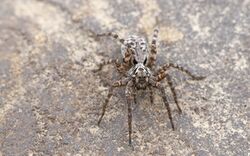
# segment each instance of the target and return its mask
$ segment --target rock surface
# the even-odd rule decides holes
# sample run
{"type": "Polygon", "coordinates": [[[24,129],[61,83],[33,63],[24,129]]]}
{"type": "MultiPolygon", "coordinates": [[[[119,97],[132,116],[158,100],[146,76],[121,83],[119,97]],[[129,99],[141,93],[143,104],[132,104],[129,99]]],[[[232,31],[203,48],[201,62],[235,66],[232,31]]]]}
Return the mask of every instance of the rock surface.
{"type": "MultiPolygon", "coordinates": [[[[201,1],[159,0],[155,1],[137,0],[133,1],[125,0],[92,0],[17,0],[13,1],[2,0],[0,7],[0,155],[196,155],[200,156],[213,155],[237,155],[245,156],[249,155],[249,140],[250,66],[250,0],[221,0],[201,1]],[[193,81],[186,75],[174,70],[170,70],[183,112],[180,116],[172,99],[171,104],[176,131],[172,131],[165,108],[158,92],[155,90],[155,101],[153,105],[149,102],[148,94],[143,92],[138,95],[138,105],[133,107],[133,139],[134,151],[128,144],[127,107],[124,95],[124,89],[118,89],[115,96],[111,100],[101,125],[97,127],[97,122],[108,88],[108,83],[117,78],[116,70],[111,65],[98,74],[92,72],[102,60],[114,57],[121,57],[118,43],[110,38],[102,38],[98,40],[93,37],[93,32],[98,33],[112,31],[117,32],[122,38],[132,33],[143,35],[150,40],[155,25],[160,28],[160,43],[158,47],[158,65],[170,62],[176,63],[188,69],[197,75],[205,75],[206,79],[202,81],[193,81]]],[[[163,81],[168,95],[172,97],[167,84],[163,81]]]]}

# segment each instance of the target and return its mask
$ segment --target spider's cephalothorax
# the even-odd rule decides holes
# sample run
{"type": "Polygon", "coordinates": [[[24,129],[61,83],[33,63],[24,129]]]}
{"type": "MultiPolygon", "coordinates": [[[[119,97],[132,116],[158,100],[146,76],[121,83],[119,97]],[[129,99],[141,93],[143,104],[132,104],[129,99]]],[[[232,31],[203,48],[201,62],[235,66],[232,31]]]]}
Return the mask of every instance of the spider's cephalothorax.
{"type": "Polygon", "coordinates": [[[102,69],[102,66],[112,63],[115,63],[118,70],[123,76],[121,79],[113,83],[109,90],[108,96],[106,98],[102,108],[102,113],[99,119],[98,124],[99,125],[105,113],[107,105],[113,93],[114,88],[118,87],[125,86],[125,93],[127,101],[128,107],[128,116],[129,138],[129,144],[132,145],[131,133],[132,135],[132,105],[136,104],[135,98],[137,90],[144,89],[150,89],[150,100],[153,104],[153,95],[152,88],[157,88],[160,92],[164,103],[167,110],[171,125],[171,126],[174,131],[174,125],[172,120],[171,111],[169,106],[168,99],[166,95],[164,87],[161,85],[160,81],[166,78],[169,86],[173,95],[174,101],[180,114],[182,111],[178,103],[176,92],[173,85],[172,80],[168,72],[169,68],[174,68],[189,75],[193,80],[200,80],[204,78],[204,77],[195,76],[190,72],[182,67],[171,63],[166,64],[161,67],[155,72],[154,69],[156,58],[157,51],[156,48],[156,42],[158,34],[158,29],[155,28],[151,44],[148,51],[148,47],[144,38],[133,35],[129,36],[126,40],[118,38],[118,35],[113,33],[99,34],[96,36],[111,36],[118,40],[122,45],[121,50],[123,61],[119,63],[119,59],[105,61],[101,63],[97,71],[102,69]]]}
{"type": "Polygon", "coordinates": [[[136,88],[139,89],[146,89],[147,85],[148,87],[149,79],[151,75],[150,69],[143,65],[145,64],[142,63],[137,63],[135,66],[130,69],[129,74],[134,79],[136,88]]]}

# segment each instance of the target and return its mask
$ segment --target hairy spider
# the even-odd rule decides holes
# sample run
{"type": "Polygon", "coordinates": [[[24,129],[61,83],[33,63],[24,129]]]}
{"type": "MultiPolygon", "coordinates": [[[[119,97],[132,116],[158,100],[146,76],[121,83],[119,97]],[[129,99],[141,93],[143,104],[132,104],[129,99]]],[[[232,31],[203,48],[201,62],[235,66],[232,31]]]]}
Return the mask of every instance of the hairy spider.
{"type": "Polygon", "coordinates": [[[132,110],[131,106],[136,103],[135,98],[137,90],[141,90],[150,89],[150,101],[153,102],[153,95],[152,88],[157,88],[160,92],[164,103],[167,110],[169,119],[173,130],[175,129],[173,122],[170,108],[167,96],[165,90],[160,81],[166,78],[169,86],[173,95],[174,100],[180,114],[182,112],[177,99],[176,92],[173,85],[171,78],[168,73],[168,69],[173,68],[185,73],[190,76],[194,80],[201,80],[206,77],[198,76],[194,76],[192,73],[180,66],[170,63],[164,65],[157,70],[153,72],[155,64],[157,51],[156,47],[156,43],[158,35],[158,29],[155,29],[153,35],[152,41],[150,45],[150,50],[148,49],[147,44],[145,39],[141,37],[133,35],[129,36],[126,40],[120,39],[117,34],[111,33],[97,34],[97,37],[104,36],[110,36],[118,40],[121,44],[121,50],[123,61],[121,62],[117,59],[111,59],[107,61],[103,61],[99,66],[99,69],[95,70],[97,71],[101,70],[104,65],[110,64],[114,63],[116,65],[118,72],[124,76],[121,79],[113,83],[110,88],[102,108],[102,113],[98,121],[99,126],[105,113],[106,108],[113,93],[114,88],[125,86],[125,93],[128,106],[128,116],[129,138],[129,145],[132,145],[131,137],[132,131],[132,110]]]}

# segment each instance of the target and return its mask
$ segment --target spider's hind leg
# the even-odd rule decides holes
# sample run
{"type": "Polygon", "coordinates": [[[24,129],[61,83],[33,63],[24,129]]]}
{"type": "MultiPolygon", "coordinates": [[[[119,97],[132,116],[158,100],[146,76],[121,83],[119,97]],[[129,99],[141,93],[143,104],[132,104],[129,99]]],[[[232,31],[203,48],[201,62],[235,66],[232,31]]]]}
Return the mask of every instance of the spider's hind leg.
{"type": "Polygon", "coordinates": [[[98,65],[98,69],[93,70],[93,72],[96,72],[101,71],[104,66],[111,64],[115,64],[117,68],[119,68],[121,64],[119,63],[118,59],[110,59],[108,60],[104,60],[100,63],[98,65]]]}
{"type": "Polygon", "coordinates": [[[154,28],[154,32],[152,40],[150,47],[150,51],[149,58],[147,65],[147,66],[151,68],[154,64],[155,66],[156,57],[157,53],[156,44],[158,36],[159,29],[158,31],[157,27],[155,30],[154,28]]]}
{"type": "Polygon", "coordinates": [[[96,34],[96,38],[97,37],[109,36],[112,37],[117,40],[122,44],[124,44],[124,39],[120,38],[118,34],[111,32],[106,32],[108,33],[104,33],[96,34]]]}

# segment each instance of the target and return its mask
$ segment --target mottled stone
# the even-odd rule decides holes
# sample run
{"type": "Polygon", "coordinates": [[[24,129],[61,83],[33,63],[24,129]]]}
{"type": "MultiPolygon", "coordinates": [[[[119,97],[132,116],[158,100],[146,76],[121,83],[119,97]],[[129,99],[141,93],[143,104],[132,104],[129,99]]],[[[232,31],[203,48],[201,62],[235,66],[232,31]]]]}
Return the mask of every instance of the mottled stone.
{"type": "Polygon", "coordinates": [[[12,1],[2,0],[0,7],[0,155],[170,155],[195,155],[199,156],[218,155],[238,155],[247,156],[249,147],[248,137],[249,133],[248,123],[250,114],[249,106],[250,100],[250,1],[218,0],[204,1],[159,0],[155,1],[137,0],[133,1],[127,0],[95,0],[91,1],[81,0],[18,0],[12,1]],[[97,122],[108,88],[108,84],[117,78],[116,70],[111,66],[106,67],[98,74],[91,72],[102,59],[121,57],[119,44],[113,39],[106,37],[97,40],[93,34],[113,31],[123,38],[131,34],[142,35],[149,41],[152,37],[153,29],[156,25],[160,28],[157,61],[159,65],[166,63],[173,62],[185,67],[197,75],[205,75],[207,79],[200,81],[192,81],[188,76],[175,70],[169,72],[173,79],[180,105],[183,110],[183,114],[179,115],[167,84],[163,81],[171,101],[171,106],[176,131],[172,131],[170,123],[159,92],[155,90],[155,104],[151,104],[147,92],[138,92],[138,105],[133,106],[133,132],[132,136],[134,151],[128,144],[127,107],[124,95],[124,88],[117,90],[111,99],[101,125],[97,127],[97,122]]]}

